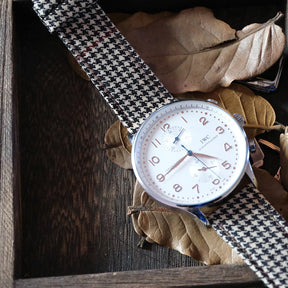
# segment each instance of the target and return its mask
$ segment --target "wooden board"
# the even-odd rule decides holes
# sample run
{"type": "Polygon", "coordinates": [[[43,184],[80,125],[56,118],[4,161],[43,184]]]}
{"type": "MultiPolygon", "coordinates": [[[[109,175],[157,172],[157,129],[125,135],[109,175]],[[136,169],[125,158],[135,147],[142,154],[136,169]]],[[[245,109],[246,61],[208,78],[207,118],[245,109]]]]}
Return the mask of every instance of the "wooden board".
{"type": "Polygon", "coordinates": [[[2,1],[0,7],[0,257],[1,261],[0,268],[0,287],[12,287],[13,283],[14,255],[14,213],[13,209],[14,175],[13,139],[13,119],[12,86],[13,69],[12,60],[12,5],[11,1],[2,1]]]}

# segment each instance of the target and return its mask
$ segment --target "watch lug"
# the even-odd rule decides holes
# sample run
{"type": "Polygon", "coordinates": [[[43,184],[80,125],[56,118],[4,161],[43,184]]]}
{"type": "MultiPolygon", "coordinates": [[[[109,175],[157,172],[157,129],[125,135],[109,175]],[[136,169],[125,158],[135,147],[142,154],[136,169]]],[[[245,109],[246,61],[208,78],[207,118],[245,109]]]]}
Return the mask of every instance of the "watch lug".
{"type": "Polygon", "coordinates": [[[208,228],[212,227],[211,226],[210,222],[209,221],[204,214],[199,208],[188,208],[187,211],[200,220],[202,224],[203,224],[208,228]]]}
{"type": "Polygon", "coordinates": [[[250,179],[254,185],[255,187],[256,185],[256,179],[253,171],[252,166],[250,162],[248,162],[248,164],[246,168],[246,173],[247,175],[250,179]]]}
{"type": "Polygon", "coordinates": [[[135,138],[135,134],[133,134],[129,133],[127,136],[128,139],[132,146],[133,146],[135,138]]]}

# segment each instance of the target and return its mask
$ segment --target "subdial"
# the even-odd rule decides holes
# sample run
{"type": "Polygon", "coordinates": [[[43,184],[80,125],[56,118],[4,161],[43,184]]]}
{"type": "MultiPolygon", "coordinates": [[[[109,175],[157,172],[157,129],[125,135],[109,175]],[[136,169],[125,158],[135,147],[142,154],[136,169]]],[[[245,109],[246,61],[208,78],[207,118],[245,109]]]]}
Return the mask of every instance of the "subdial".
{"type": "Polygon", "coordinates": [[[197,178],[199,182],[204,182],[213,181],[213,179],[218,178],[214,175],[219,175],[220,171],[219,164],[217,160],[215,159],[205,159],[205,164],[207,165],[203,165],[200,163],[195,164],[189,168],[190,173],[191,177],[196,178],[197,178]],[[213,171],[213,173],[210,172],[213,171]]]}
{"type": "Polygon", "coordinates": [[[183,150],[182,146],[181,148],[181,143],[190,143],[192,140],[192,135],[186,131],[183,127],[179,126],[171,126],[170,128],[166,130],[164,134],[162,134],[161,141],[164,145],[163,145],[165,150],[173,152],[178,152],[183,150]]]}

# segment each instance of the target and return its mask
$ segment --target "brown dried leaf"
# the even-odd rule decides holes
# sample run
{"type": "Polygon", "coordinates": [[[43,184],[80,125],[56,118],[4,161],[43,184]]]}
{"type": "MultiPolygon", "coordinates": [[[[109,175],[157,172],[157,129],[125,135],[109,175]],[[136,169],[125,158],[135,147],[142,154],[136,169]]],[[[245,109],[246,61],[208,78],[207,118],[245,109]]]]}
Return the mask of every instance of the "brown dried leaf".
{"type": "Polygon", "coordinates": [[[131,148],[131,144],[127,137],[128,133],[127,129],[123,126],[119,120],[114,123],[111,126],[107,131],[105,135],[104,141],[106,146],[106,154],[109,159],[116,164],[125,169],[132,169],[131,159],[130,154],[131,148]]]}
{"type": "MultiPolygon", "coordinates": [[[[137,181],[136,183],[133,196],[133,205],[138,208],[138,213],[132,214],[133,225],[136,232],[152,243],[154,242],[173,249],[181,253],[189,256],[208,265],[215,264],[224,264],[241,263],[242,259],[239,256],[212,228],[208,229],[203,225],[197,221],[187,213],[174,210],[169,210],[162,207],[149,196],[143,189],[137,181]]],[[[257,186],[267,199],[278,211],[288,221],[288,194],[280,183],[271,176],[267,171],[258,168],[254,168],[255,175],[257,180],[257,186]]]]}
{"type": "Polygon", "coordinates": [[[140,235],[144,237],[150,242],[155,242],[161,245],[166,246],[195,259],[208,265],[215,264],[223,264],[242,263],[243,261],[233,249],[212,229],[208,229],[193,218],[187,213],[179,213],[175,211],[165,209],[164,212],[160,205],[152,199],[148,195],[143,189],[137,181],[135,186],[133,200],[133,206],[144,207],[141,212],[132,215],[133,223],[135,231],[140,235]]]}
{"type": "Polygon", "coordinates": [[[270,103],[262,97],[254,94],[254,92],[245,86],[240,84],[232,83],[230,87],[226,88],[221,87],[211,92],[207,93],[196,92],[194,93],[188,93],[177,95],[178,98],[183,99],[200,99],[202,100],[213,99],[217,101],[219,106],[225,109],[231,113],[231,114],[238,113],[244,117],[246,123],[245,128],[246,133],[248,138],[253,138],[257,135],[264,132],[263,128],[271,128],[274,123],[276,119],[276,115],[274,110],[270,103]],[[254,127],[259,127],[258,129],[254,127]]]}
{"type": "Polygon", "coordinates": [[[143,13],[137,13],[116,25],[120,30],[171,93],[182,93],[188,91],[211,91],[219,85],[226,87],[234,80],[246,79],[262,73],[274,64],[280,57],[285,45],[285,37],[280,27],[274,24],[279,19],[280,14],[263,24],[252,24],[237,32],[224,22],[215,18],[211,10],[203,7],[198,7],[185,10],[177,14],[163,13],[151,15],[143,13]]]}
{"type": "Polygon", "coordinates": [[[257,180],[257,187],[265,197],[282,216],[288,221],[288,194],[286,190],[284,188],[269,172],[263,169],[257,168],[252,169],[254,170],[255,176],[257,180]]]}

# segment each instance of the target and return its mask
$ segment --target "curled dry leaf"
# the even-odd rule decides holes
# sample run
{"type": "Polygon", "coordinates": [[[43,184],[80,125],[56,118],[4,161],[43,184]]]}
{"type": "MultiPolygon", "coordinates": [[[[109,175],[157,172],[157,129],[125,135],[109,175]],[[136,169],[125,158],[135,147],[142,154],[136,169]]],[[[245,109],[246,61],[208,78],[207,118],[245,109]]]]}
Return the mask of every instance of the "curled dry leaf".
{"type": "Polygon", "coordinates": [[[143,189],[137,181],[134,190],[133,205],[139,207],[144,207],[141,212],[132,215],[132,219],[135,231],[140,235],[146,238],[147,242],[155,242],[161,245],[166,246],[195,259],[208,265],[217,264],[223,264],[242,263],[243,261],[238,255],[212,228],[208,229],[193,218],[187,213],[179,213],[175,211],[165,209],[165,210],[154,201],[143,189]]]}
{"type": "Polygon", "coordinates": [[[284,218],[287,222],[288,220],[288,194],[284,187],[267,171],[263,169],[257,168],[252,169],[254,170],[255,176],[257,180],[257,187],[265,197],[273,206],[284,218]]]}
{"type": "MultiPolygon", "coordinates": [[[[137,207],[138,213],[131,214],[134,228],[137,233],[145,238],[152,243],[154,242],[173,249],[181,253],[189,256],[208,265],[215,264],[225,264],[240,263],[243,261],[236,252],[218,235],[214,229],[207,229],[204,225],[197,221],[187,213],[167,209],[162,207],[149,196],[143,189],[138,182],[136,182],[133,197],[133,206],[137,207]]],[[[285,219],[288,220],[288,194],[280,183],[268,172],[262,169],[254,168],[255,175],[257,180],[257,187],[285,219]]],[[[242,186],[245,185],[244,180],[242,186]]]]}
{"type": "Polygon", "coordinates": [[[181,94],[175,95],[181,99],[203,99],[201,100],[213,99],[217,101],[219,106],[225,109],[231,113],[231,114],[238,113],[244,117],[246,123],[245,128],[246,133],[248,138],[251,139],[257,135],[264,132],[265,129],[269,130],[273,129],[273,125],[276,119],[276,115],[274,110],[270,103],[262,97],[254,94],[254,92],[245,86],[237,83],[232,83],[230,87],[226,88],[221,87],[211,92],[205,93],[198,92],[181,94]]]}
{"type": "Polygon", "coordinates": [[[120,121],[115,121],[117,122],[113,123],[106,133],[105,136],[104,140],[106,147],[106,153],[108,158],[116,164],[125,169],[132,169],[131,159],[130,154],[131,149],[131,145],[127,137],[128,133],[127,129],[122,125],[120,121]]]}
{"type": "Polygon", "coordinates": [[[285,43],[285,37],[280,27],[274,23],[283,15],[279,12],[275,17],[263,24],[252,24],[237,32],[224,22],[215,18],[211,10],[203,7],[190,8],[177,14],[163,13],[151,15],[144,13],[138,13],[121,22],[117,23],[117,26],[131,44],[171,93],[182,93],[188,91],[211,91],[220,85],[226,87],[234,80],[246,79],[262,73],[274,64],[281,56],[285,43]]]}
{"type": "Polygon", "coordinates": [[[281,169],[280,172],[280,176],[281,182],[288,192],[288,127],[286,127],[285,132],[280,135],[280,165],[281,169]]]}

